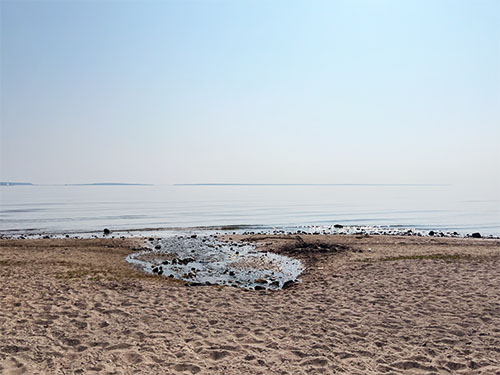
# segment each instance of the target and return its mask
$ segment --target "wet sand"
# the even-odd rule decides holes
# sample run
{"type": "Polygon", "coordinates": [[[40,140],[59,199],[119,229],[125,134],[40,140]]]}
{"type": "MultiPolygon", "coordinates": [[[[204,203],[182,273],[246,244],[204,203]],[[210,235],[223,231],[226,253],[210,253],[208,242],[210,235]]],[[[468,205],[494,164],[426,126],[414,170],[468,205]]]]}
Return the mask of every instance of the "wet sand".
{"type": "MultiPolygon", "coordinates": [[[[190,287],[163,277],[146,275],[131,268],[124,258],[142,244],[141,240],[97,239],[0,240],[0,374],[331,374],[429,373],[458,374],[500,374],[500,240],[377,236],[254,236],[244,237],[262,248],[301,259],[307,267],[299,283],[281,291],[248,291],[231,287],[208,286],[190,287]]],[[[240,241],[243,236],[228,236],[240,241]]]]}

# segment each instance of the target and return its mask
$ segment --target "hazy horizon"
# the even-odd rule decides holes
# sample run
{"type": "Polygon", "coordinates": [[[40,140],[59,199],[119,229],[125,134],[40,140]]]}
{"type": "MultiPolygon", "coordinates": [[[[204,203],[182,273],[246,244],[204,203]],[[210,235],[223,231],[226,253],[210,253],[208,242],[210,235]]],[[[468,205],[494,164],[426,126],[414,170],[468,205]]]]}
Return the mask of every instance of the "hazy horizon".
{"type": "Polygon", "coordinates": [[[427,183],[413,184],[389,183],[391,184],[383,183],[233,183],[215,182],[179,183],[159,184],[155,184],[140,182],[100,182],[68,183],[38,183],[30,181],[0,181],[0,184],[27,185],[33,185],[42,186],[46,185],[53,186],[55,185],[60,186],[86,186],[111,185],[152,186],[156,185],[185,186],[223,186],[227,185],[232,186],[346,186],[359,185],[382,186],[447,186],[452,184],[437,184],[427,183]]]}
{"type": "Polygon", "coordinates": [[[500,190],[500,3],[496,1],[406,1],[256,2],[252,1],[160,2],[1,2],[0,181],[66,184],[98,183],[102,181],[161,184],[195,184],[203,183],[254,184],[346,183],[351,184],[460,184],[491,192],[500,190]]]}

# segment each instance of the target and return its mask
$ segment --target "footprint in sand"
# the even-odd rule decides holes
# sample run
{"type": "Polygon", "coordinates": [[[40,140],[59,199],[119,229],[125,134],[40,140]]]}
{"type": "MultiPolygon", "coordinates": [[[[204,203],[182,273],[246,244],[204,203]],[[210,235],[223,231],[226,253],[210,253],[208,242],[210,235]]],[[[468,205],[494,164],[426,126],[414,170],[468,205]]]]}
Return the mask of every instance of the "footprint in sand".
{"type": "Polygon", "coordinates": [[[20,375],[24,374],[29,373],[29,372],[25,365],[17,360],[18,359],[11,357],[13,358],[7,359],[4,361],[0,362],[0,373],[4,375],[20,375]]]}
{"type": "Polygon", "coordinates": [[[195,365],[186,363],[182,363],[174,366],[174,370],[178,372],[182,373],[187,371],[193,373],[191,374],[196,374],[201,371],[201,368],[195,365]]]}
{"type": "Polygon", "coordinates": [[[327,366],[328,365],[328,361],[326,358],[322,357],[315,357],[303,361],[301,364],[304,366],[323,367],[327,366]]]}
{"type": "Polygon", "coordinates": [[[225,350],[212,350],[214,351],[210,351],[210,358],[215,361],[218,361],[222,359],[231,355],[231,353],[225,350]]]}
{"type": "Polygon", "coordinates": [[[137,364],[143,362],[144,359],[142,355],[138,354],[139,353],[132,351],[130,351],[123,354],[122,355],[126,363],[133,364],[137,364]]]}

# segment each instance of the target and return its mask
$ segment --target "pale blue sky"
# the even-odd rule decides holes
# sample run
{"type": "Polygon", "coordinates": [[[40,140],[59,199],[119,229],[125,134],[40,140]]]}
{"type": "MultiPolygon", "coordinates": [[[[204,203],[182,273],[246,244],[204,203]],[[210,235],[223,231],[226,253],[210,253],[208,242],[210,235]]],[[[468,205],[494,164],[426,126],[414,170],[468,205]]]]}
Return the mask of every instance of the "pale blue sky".
{"type": "Polygon", "coordinates": [[[258,183],[471,183],[497,187],[500,176],[500,1],[240,1],[105,2],[51,2],[1,1],[1,180],[44,183],[117,182],[174,183],[211,182],[258,183]]]}

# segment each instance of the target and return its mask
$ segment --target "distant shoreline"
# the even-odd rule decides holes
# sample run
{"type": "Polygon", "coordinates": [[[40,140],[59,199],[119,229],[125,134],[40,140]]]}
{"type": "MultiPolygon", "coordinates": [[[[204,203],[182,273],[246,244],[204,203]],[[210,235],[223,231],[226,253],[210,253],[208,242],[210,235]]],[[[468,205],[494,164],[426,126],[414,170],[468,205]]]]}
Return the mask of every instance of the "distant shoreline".
{"type": "Polygon", "coordinates": [[[133,183],[86,183],[82,184],[64,184],[64,186],[153,186],[153,184],[133,183]]]}
{"type": "Polygon", "coordinates": [[[182,184],[173,184],[173,186],[449,186],[449,184],[383,184],[369,183],[365,184],[357,183],[346,183],[324,184],[287,184],[253,183],[188,183],[182,184]]]}
{"type": "Polygon", "coordinates": [[[407,186],[428,186],[432,187],[439,186],[449,186],[452,184],[437,184],[389,183],[385,184],[381,183],[289,183],[291,184],[285,183],[188,183],[166,184],[134,183],[115,183],[111,182],[99,183],[88,183],[44,184],[39,184],[28,182],[0,182],[0,186],[160,186],[164,185],[169,186],[373,186],[387,187],[392,186],[402,187],[407,186]]]}
{"type": "Polygon", "coordinates": [[[135,183],[93,183],[71,184],[36,184],[29,182],[0,182],[0,186],[153,186],[153,184],[135,183]]]}
{"type": "Polygon", "coordinates": [[[28,182],[0,182],[0,186],[33,186],[33,184],[28,182]]]}

